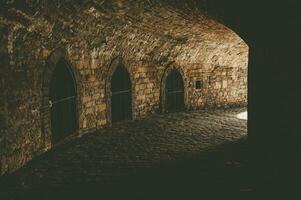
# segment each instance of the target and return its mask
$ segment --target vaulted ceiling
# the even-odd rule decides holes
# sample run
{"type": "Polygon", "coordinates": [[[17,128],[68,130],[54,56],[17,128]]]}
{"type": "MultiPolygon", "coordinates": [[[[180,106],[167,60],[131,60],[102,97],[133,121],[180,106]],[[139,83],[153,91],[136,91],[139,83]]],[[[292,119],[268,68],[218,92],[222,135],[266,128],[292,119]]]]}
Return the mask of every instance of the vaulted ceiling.
{"type": "MultiPolygon", "coordinates": [[[[249,79],[249,94],[250,124],[257,124],[255,128],[250,128],[251,133],[259,135],[263,132],[268,135],[270,125],[275,127],[275,132],[281,131],[285,134],[291,129],[286,127],[294,127],[297,122],[298,117],[296,117],[301,109],[292,106],[299,101],[299,73],[297,73],[298,59],[300,56],[300,39],[301,31],[300,8],[297,0],[277,1],[268,0],[264,1],[260,0],[245,1],[239,0],[229,0],[225,1],[215,0],[190,0],[186,1],[174,0],[146,0],[148,1],[136,0],[113,1],[105,0],[86,0],[82,1],[76,0],[57,0],[53,1],[43,0],[8,0],[2,2],[0,13],[5,13],[8,7],[17,7],[27,12],[36,12],[35,6],[41,5],[50,12],[58,6],[67,5],[64,12],[75,12],[79,9],[92,5],[98,9],[110,10],[110,4],[118,3],[121,8],[125,5],[134,2],[148,3],[151,6],[157,6],[159,10],[161,4],[167,4],[170,9],[166,12],[166,16],[157,16],[149,19],[146,23],[152,23],[151,20],[156,18],[156,23],[161,24],[163,31],[169,23],[177,23],[168,19],[168,13],[173,11],[173,9],[186,10],[181,16],[185,18],[187,23],[183,25],[179,24],[175,25],[189,34],[194,31],[193,28],[197,26],[193,19],[186,16],[185,12],[197,13],[201,12],[215,18],[223,24],[229,27],[237,33],[246,41],[250,48],[249,79]],[[282,115],[290,116],[291,122],[280,120],[282,115]],[[290,111],[295,112],[291,116],[290,111]],[[256,113],[251,112],[256,109],[256,113]],[[275,120],[280,123],[274,123],[275,120]],[[277,111],[273,110],[277,107],[277,111]]],[[[119,12],[126,12],[128,11],[120,8],[119,12]]]]}

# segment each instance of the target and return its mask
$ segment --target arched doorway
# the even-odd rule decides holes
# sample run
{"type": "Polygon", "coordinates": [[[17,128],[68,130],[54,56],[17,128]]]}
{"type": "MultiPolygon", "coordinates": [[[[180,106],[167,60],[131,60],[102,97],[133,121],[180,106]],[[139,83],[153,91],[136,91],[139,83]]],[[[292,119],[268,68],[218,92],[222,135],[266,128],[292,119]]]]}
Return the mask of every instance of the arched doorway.
{"type": "Polygon", "coordinates": [[[76,131],[77,127],[76,108],[76,89],[75,82],[73,74],[71,70],[67,64],[64,60],[60,60],[57,64],[53,73],[52,78],[50,84],[50,90],[51,112],[51,138],[53,145],[76,131]]]}
{"type": "Polygon", "coordinates": [[[115,122],[124,120],[128,119],[132,119],[132,93],[131,82],[129,74],[125,67],[121,65],[119,65],[114,72],[111,81],[111,94],[112,92],[111,101],[111,110],[112,122],[115,122]]]}
{"type": "Polygon", "coordinates": [[[165,100],[165,108],[166,112],[174,112],[183,111],[185,106],[184,105],[184,83],[181,75],[179,71],[175,69],[174,69],[172,70],[171,70],[167,77],[166,81],[165,92],[166,95],[165,100]]]}

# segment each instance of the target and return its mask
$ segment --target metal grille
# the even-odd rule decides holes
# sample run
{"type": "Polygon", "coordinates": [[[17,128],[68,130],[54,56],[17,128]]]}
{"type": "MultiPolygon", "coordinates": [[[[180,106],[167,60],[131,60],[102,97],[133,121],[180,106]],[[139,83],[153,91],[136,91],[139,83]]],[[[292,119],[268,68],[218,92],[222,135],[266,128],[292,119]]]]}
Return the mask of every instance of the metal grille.
{"type": "Polygon", "coordinates": [[[169,112],[173,112],[182,111],[184,108],[184,84],[181,75],[177,70],[172,70],[174,71],[171,71],[167,78],[166,89],[166,111],[169,112]]]}
{"type": "Polygon", "coordinates": [[[72,73],[68,66],[64,62],[60,61],[55,68],[50,87],[50,97],[49,106],[51,109],[51,122],[52,142],[56,143],[71,134],[74,133],[77,128],[76,102],[76,96],[75,81],[72,73]]]}
{"type": "Polygon", "coordinates": [[[115,71],[112,78],[111,86],[112,98],[111,96],[112,116],[112,122],[115,122],[132,118],[132,100],[131,87],[131,83],[129,75],[127,71],[123,66],[119,66],[115,71]]]}

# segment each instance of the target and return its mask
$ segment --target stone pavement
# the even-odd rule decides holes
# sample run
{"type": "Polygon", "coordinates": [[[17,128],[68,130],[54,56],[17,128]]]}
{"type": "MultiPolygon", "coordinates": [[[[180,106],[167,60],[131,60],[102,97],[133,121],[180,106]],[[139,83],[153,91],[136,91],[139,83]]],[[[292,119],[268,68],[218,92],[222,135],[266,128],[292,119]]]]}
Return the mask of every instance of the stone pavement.
{"type": "Polygon", "coordinates": [[[90,194],[97,192],[101,194],[105,192],[112,197],[114,190],[126,192],[129,196],[135,194],[132,199],[158,199],[155,194],[173,194],[180,198],[178,189],[182,188],[184,195],[195,187],[198,192],[202,187],[202,192],[212,197],[219,194],[217,190],[233,194],[243,194],[252,190],[243,176],[245,172],[243,166],[247,161],[241,144],[247,136],[247,121],[235,117],[239,113],[246,110],[246,108],[237,108],[224,110],[205,110],[158,115],[143,119],[132,121],[126,121],[115,124],[111,127],[105,127],[93,133],[87,134],[81,137],[74,138],[54,148],[30,162],[24,167],[12,175],[3,178],[1,184],[2,194],[6,194],[8,199],[22,198],[27,195],[41,199],[57,199],[58,192],[68,193],[68,197],[73,194],[73,199],[81,194],[90,194]],[[241,146],[227,148],[232,142],[241,146]]]}

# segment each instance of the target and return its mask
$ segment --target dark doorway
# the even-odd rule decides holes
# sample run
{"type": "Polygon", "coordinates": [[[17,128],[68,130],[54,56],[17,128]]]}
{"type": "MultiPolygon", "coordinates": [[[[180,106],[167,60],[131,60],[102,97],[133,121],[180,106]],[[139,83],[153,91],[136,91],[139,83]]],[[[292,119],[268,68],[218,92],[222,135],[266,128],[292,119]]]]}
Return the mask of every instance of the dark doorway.
{"type": "Polygon", "coordinates": [[[50,98],[52,106],[51,109],[51,122],[52,140],[53,145],[69,135],[75,132],[77,128],[76,107],[76,91],[74,78],[70,68],[62,59],[56,66],[51,80],[50,91],[50,98]]]}
{"type": "Polygon", "coordinates": [[[183,111],[184,109],[184,83],[181,75],[178,70],[174,69],[173,69],[169,74],[166,81],[166,97],[165,104],[166,102],[165,109],[166,107],[166,112],[174,112],[183,111]]]}
{"type": "Polygon", "coordinates": [[[132,119],[132,99],[131,82],[129,74],[125,67],[121,66],[118,66],[115,71],[112,77],[111,88],[112,96],[111,101],[112,109],[112,122],[115,122],[124,120],[128,119],[132,119]]]}

